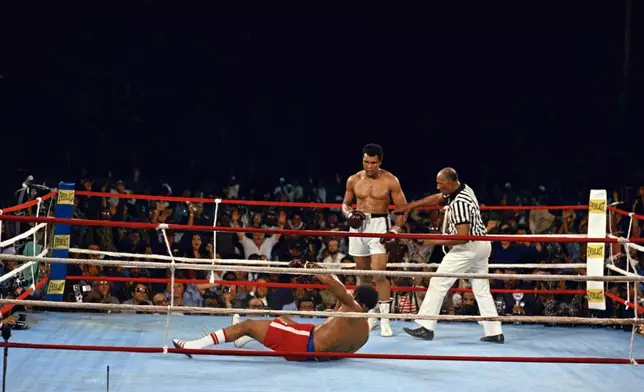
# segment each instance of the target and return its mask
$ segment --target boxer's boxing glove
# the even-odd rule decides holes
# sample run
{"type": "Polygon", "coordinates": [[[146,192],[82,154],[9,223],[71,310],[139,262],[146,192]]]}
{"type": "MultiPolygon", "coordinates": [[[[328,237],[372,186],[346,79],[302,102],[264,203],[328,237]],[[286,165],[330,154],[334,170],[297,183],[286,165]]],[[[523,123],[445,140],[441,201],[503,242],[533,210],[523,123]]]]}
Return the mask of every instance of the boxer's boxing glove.
{"type": "Polygon", "coordinates": [[[346,217],[348,225],[352,228],[357,229],[361,228],[363,224],[363,222],[366,218],[366,216],[362,211],[356,210],[352,210],[354,211],[349,212],[346,217]]]}

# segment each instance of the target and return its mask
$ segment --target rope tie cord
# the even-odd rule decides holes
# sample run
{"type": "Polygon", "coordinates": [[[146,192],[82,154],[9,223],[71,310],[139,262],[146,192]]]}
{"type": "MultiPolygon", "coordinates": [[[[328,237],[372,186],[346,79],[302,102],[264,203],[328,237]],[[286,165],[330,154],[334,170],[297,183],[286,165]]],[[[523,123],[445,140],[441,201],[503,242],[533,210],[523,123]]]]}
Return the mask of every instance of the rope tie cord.
{"type": "Polygon", "coordinates": [[[164,334],[164,353],[167,353],[168,341],[169,336],[170,318],[170,311],[174,306],[174,294],[175,272],[175,262],[172,253],[171,247],[167,235],[165,227],[164,229],[161,229],[163,237],[168,253],[172,259],[170,266],[171,276],[170,301],[167,312],[166,317],[165,329],[164,334]]]}
{"type": "MultiPolygon", "coordinates": [[[[213,254],[212,265],[214,266],[217,261],[217,230],[213,230],[213,254]]],[[[213,228],[217,227],[218,211],[221,201],[220,197],[215,200],[215,208],[213,222],[213,228]]],[[[215,272],[211,271],[209,279],[211,284],[213,284],[215,280],[215,272]]]]}

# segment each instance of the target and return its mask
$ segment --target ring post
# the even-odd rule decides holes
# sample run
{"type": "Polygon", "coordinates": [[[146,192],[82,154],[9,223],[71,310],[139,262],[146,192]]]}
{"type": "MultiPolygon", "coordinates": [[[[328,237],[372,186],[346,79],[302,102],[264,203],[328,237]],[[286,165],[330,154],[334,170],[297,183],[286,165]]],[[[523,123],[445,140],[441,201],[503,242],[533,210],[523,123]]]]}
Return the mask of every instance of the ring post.
{"type": "MultiPolygon", "coordinates": [[[[607,194],[606,190],[591,190],[589,202],[588,237],[593,238],[600,238],[606,236],[607,219],[606,215],[607,207],[607,194]]],[[[604,276],[604,265],[605,247],[611,244],[599,243],[587,243],[587,276],[604,276]]],[[[587,281],[587,293],[589,309],[602,310],[606,310],[604,282],[598,281],[587,281]]]]}
{"type": "MultiPolygon", "coordinates": [[[[61,263],[55,263],[51,265],[50,279],[46,297],[47,301],[62,301],[64,291],[67,272],[67,264],[61,263]]],[[[73,217],[73,204],[75,196],[75,184],[60,182],[58,189],[57,202],[55,210],[55,217],[70,219],[73,217]]],[[[60,258],[68,258],[70,245],[70,225],[66,224],[55,224],[54,230],[53,251],[53,257],[60,258]]]]}

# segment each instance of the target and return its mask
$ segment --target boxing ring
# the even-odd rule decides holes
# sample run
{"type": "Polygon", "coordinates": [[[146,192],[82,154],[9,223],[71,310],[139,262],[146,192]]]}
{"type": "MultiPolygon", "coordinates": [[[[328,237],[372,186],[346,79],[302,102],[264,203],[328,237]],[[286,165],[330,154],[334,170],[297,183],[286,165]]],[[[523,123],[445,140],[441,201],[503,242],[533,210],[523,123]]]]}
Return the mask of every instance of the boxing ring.
{"type": "MultiPolygon", "coordinates": [[[[175,337],[197,338],[206,330],[212,331],[229,326],[233,313],[256,319],[284,314],[291,315],[298,322],[319,323],[335,312],[214,308],[173,306],[174,283],[208,282],[258,286],[258,282],[176,279],[176,270],[236,271],[307,275],[322,273],[416,277],[447,276],[466,279],[528,279],[533,281],[622,282],[629,286],[644,280],[628,268],[624,270],[612,264],[612,246],[605,269],[618,275],[604,276],[581,275],[587,264],[501,264],[503,268],[573,269],[581,273],[568,275],[448,274],[403,270],[420,266],[416,263],[392,263],[389,271],[364,271],[352,269],[353,264],[319,263],[321,269],[297,269],[279,261],[180,258],[169,255],[149,255],[70,249],[71,254],[103,254],[116,260],[49,257],[45,239],[42,251],[34,256],[0,255],[0,259],[25,263],[10,273],[28,275],[36,257],[38,262],[170,269],[170,279],[68,276],[68,280],[104,280],[171,284],[169,306],[77,303],[25,300],[30,293],[45,287],[49,278],[43,277],[16,299],[1,299],[2,314],[7,314],[14,305],[45,306],[48,310],[28,312],[31,330],[12,330],[7,367],[7,391],[160,391],[220,389],[230,391],[255,389],[327,391],[363,388],[378,391],[454,389],[472,387],[479,391],[596,390],[611,388],[631,388],[644,382],[644,339],[634,328],[643,324],[636,290],[628,290],[627,300],[606,292],[606,297],[635,309],[633,318],[618,319],[536,316],[505,316],[491,317],[455,315],[421,316],[410,314],[386,314],[341,313],[346,317],[383,317],[392,319],[393,336],[385,338],[372,332],[366,345],[357,354],[315,353],[319,357],[346,357],[341,361],[319,362],[286,362],[283,353],[274,353],[255,341],[240,350],[227,343],[215,349],[191,350],[172,348],[171,339],[175,337]],[[422,319],[439,319],[439,336],[430,342],[410,337],[401,328],[415,325],[407,320],[422,319]],[[506,342],[502,345],[478,342],[481,320],[502,320],[506,342]],[[112,313],[76,313],[74,309],[95,309],[112,313]],[[596,328],[623,324],[627,329],[596,328]],[[182,353],[198,354],[188,360],[182,353]],[[130,261],[131,256],[147,261],[130,261]],[[559,324],[574,325],[560,329],[559,324]]],[[[389,237],[393,235],[303,230],[262,229],[103,221],[6,215],[7,209],[0,216],[3,221],[33,222],[37,224],[19,239],[23,240],[52,224],[150,229],[160,231],[169,250],[167,231],[239,232],[342,237],[350,236],[389,237]]],[[[577,236],[485,236],[490,241],[575,242],[617,244],[628,252],[631,247],[643,251],[640,238],[616,238],[609,233],[601,237],[577,236]]],[[[279,203],[233,200],[216,200],[75,192],[83,196],[145,198],[156,200],[243,204],[311,207],[311,203],[279,203]]],[[[587,294],[587,290],[516,290],[510,292],[587,294]]],[[[270,287],[299,287],[322,288],[318,285],[288,283],[265,283],[270,287]]],[[[400,234],[397,238],[440,239],[441,235],[400,234]]],[[[427,288],[393,287],[393,291],[423,291],[427,288]]],[[[539,209],[584,209],[588,206],[558,206],[539,209]]],[[[636,219],[644,218],[608,207],[611,211],[636,219]]],[[[314,205],[319,208],[338,208],[336,204],[314,205]]],[[[481,240],[471,236],[449,236],[455,238],[481,240]]],[[[0,241],[5,246],[18,237],[0,241]]],[[[489,209],[509,209],[513,207],[493,207],[489,209]]]]}

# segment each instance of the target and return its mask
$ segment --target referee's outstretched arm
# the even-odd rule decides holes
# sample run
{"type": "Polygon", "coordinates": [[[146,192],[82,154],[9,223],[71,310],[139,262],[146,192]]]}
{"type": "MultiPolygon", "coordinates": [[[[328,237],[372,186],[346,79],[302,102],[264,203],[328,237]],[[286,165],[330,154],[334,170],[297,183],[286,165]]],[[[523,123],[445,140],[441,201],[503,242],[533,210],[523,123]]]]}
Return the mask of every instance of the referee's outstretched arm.
{"type": "Polygon", "coordinates": [[[394,213],[405,213],[413,209],[423,206],[429,206],[442,204],[445,200],[445,196],[441,193],[437,193],[416,201],[406,204],[395,207],[394,213]]]}

